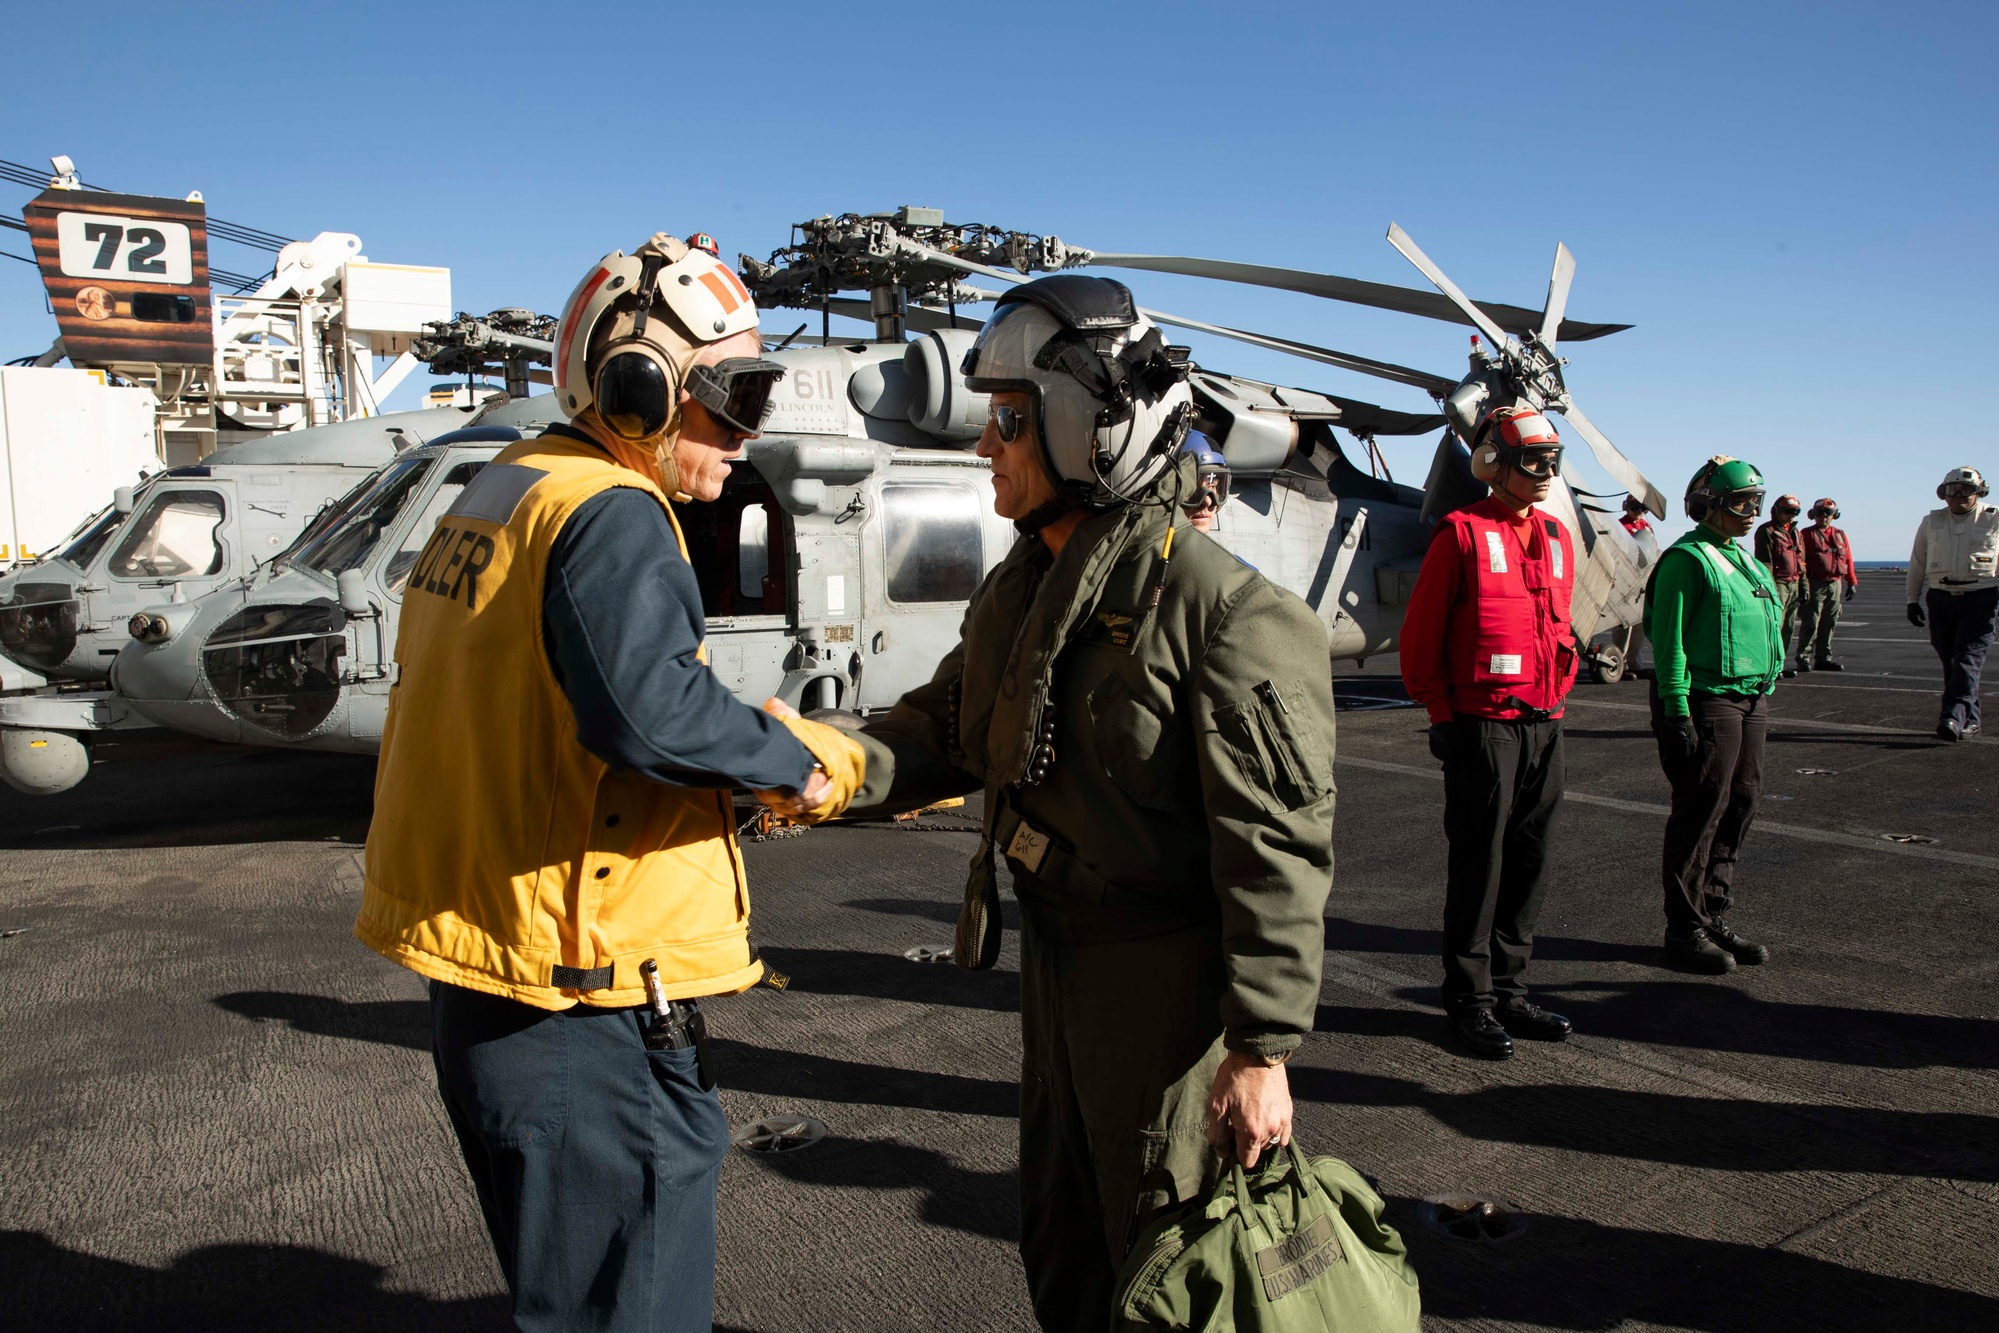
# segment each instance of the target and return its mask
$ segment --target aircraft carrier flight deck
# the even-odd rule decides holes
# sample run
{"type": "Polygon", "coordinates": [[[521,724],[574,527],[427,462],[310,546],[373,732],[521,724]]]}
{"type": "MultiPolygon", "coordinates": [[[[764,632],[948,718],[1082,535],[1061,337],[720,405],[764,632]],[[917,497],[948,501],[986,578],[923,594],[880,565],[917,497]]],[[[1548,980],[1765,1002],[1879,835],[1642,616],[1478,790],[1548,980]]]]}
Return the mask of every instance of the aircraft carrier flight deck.
{"type": "MultiPolygon", "coordinates": [[[[1669,969],[1661,952],[1659,855],[1666,800],[1641,681],[1578,686],[1568,712],[1569,775],[1531,979],[1536,999],[1573,1017],[1576,1036],[1487,1064],[1448,1044],[1438,998],[1442,782],[1389,657],[1341,667],[1336,864],[1318,1028],[1292,1066],[1299,1141],[1376,1179],[1419,1270],[1428,1329],[1999,1329],[1999,895],[1999,745],[1934,740],[1938,666],[1925,638],[1904,623],[1901,572],[1867,571],[1836,640],[1847,670],[1781,684],[1762,807],[1738,877],[1737,922],[1772,946],[1771,962],[1716,979],[1669,969]],[[1458,1196],[1495,1203],[1498,1227],[1454,1236],[1438,1206],[1458,1196]]],[[[0,1322],[35,1329],[497,1329],[507,1326],[505,1289],[435,1088],[424,983],[353,941],[374,761],[120,734],[99,745],[92,781],[53,798],[0,791],[0,965],[6,1077],[0,1083],[0,1322]]],[[[1014,1175],[1019,1037],[1015,937],[991,973],[917,959],[950,943],[977,804],[903,825],[842,824],[746,845],[760,946],[793,981],[709,1006],[729,1122],[776,1151],[730,1150],[722,1180],[716,1326],[747,1331],[1033,1328],[1018,1258],[1014,1175]]]]}

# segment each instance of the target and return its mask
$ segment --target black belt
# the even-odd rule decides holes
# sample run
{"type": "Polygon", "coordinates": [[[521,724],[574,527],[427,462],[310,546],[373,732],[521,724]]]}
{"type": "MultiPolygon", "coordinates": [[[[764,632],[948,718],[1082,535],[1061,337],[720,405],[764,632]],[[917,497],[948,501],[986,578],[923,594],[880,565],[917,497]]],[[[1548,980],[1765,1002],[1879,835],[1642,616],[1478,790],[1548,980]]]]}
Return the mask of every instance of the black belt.
{"type": "Polygon", "coordinates": [[[557,965],[552,967],[550,985],[557,989],[590,990],[609,989],[612,985],[614,969],[612,965],[591,969],[586,969],[557,965]]]}

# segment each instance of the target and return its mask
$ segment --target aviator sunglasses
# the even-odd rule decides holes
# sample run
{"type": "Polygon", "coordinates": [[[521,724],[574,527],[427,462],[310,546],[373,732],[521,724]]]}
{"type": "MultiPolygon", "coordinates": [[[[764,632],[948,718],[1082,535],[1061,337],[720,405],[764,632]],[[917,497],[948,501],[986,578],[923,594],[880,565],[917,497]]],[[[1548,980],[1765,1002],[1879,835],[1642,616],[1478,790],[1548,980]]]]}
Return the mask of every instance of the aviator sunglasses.
{"type": "Polygon", "coordinates": [[[1026,413],[1018,409],[1008,406],[992,404],[989,411],[989,419],[1001,441],[1007,444],[1015,441],[1022,431],[1026,422],[1026,413]]]}

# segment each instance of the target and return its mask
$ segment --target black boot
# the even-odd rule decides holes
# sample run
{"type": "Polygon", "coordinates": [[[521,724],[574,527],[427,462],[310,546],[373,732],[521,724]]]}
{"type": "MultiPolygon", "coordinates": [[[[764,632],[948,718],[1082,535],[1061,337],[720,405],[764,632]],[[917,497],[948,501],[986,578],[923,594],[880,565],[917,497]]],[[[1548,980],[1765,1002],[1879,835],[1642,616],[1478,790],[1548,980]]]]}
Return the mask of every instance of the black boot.
{"type": "Polygon", "coordinates": [[[1798,661],[1795,669],[1797,673],[1809,673],[1813,670],[1812,666],[1801,657],[1798,661]]]}
{"type": "Polygon", "coordinates": [[[1572,1032],[1572,1024],[1566,1017],[1538,1007],[1524,998],[1503,999],[1496,1008],[1495,1016],[1510,1035],[1533,1040],[1563,1041],[1572,1032]]]}
{"type": "Polygon", "coordinates": [[[1944,718],[1939,721],[1935,733],[1939,739],[1954,743],[1962,740],[1965,734],[1959,727],[1955,720],[1950,718],[1944,718]]]}
{"type": "Polygon", "coordinates": [[[1714,944],[1727,951],[1736,962],[1745,965],[1758,965],[1768,961],[1769,951],[1765,945],[1747,940],[1735,931],[1722,916],[1716,915],[1706,931],[1707,936],[1714,944]]]}
{"type": "Polygon", "coordinates": [[[1452,1016],[1450,1020],[1452,1028],[1464,1046],[1479,1057],[1494,1060],[1510,1059],[1513,1053],[1513,1042],[1506,1031],[1495,1018],[1491,1010],[1482,1007],[1465,1010],[1452,1016]]]}
{"type": "Polygon", "coordinates": [[[1813,665],[1813,670],[1821,671],[1840,672],[1844,670],[1843,665],[1828,658],[1824,658],[1816,661],[1813,665]]]}
{"type": "Polygon", "coordinates": [[[1665,947],[1670,959],[1692,970],[1720,975],[1730,972],[1737,966],[1735,957],[1712,940],[1704,928],[1696,927],[1689,931],[1682,931],[1669,927],[1665,935],[1665,947]]]}

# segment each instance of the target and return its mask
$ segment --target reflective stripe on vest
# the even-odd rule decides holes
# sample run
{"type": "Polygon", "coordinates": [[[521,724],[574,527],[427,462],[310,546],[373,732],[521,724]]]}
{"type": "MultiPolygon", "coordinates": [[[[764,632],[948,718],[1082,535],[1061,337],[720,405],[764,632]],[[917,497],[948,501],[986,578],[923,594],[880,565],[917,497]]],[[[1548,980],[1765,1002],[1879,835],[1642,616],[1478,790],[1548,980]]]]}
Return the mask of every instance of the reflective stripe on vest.
{"type": "Polygon", "coordinates": [[[749,951],[747,892],[727,790],[665,786],[608,767],[577,741],[574,717],[543,646],[542,600],[549,557],[565,522],[590,498],[616,486],[645,490],[674,518],[659,488],[581,441],[548,435],[506,448],[443,514],[412,571],[397,637],[398,672],[383,738],[357,937],[421,975],[547,1008],[635,1005],[645,998],[637,967],[654,958],[669,999],[731,993],[753,986],[763,971],[749,951]]]}

